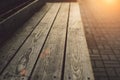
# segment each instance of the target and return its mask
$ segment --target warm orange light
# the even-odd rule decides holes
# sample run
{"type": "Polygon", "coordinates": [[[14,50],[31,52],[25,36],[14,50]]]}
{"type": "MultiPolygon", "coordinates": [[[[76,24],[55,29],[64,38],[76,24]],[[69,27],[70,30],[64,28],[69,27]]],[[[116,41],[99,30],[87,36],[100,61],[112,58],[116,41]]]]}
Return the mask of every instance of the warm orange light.
{"type": "Polygon", "coordinates": [[[104,0],[108,3],[114,3],[116,1],[114,0],[104,0]]]}
{"type": "Polygon", "coordinates": [[[117,2],[117,0],[103,0],[108,4],[116,4],[117,2]]]}

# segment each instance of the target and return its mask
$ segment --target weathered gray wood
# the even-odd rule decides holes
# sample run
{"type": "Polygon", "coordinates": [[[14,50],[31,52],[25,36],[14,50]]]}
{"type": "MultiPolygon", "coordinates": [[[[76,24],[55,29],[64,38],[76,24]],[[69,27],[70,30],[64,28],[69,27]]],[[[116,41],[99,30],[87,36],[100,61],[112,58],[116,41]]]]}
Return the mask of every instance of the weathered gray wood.
{"type": "Polygon", "coordinates": [[[61,80],[62,64],[63,64],[62,61],[63,63],[64,49],[65,42],[66,32],[67,23],[69,8],[69,3],[63,3],[56,19],[54,23],[50,33],[43,49],[38,61],[34,71],[31,79],[29,80],[61,80]]]}
{"type": "Polygon", "coordinates": [[[47,12],[51,6],[53,4],[46,4],[45,6],[32,17],[31,17],[29,21],[28,21],[17,31],[16,32],[11,39],[10,39],[3,45],[4,46],[0,48],[0,74],[2,71],[8,63],[13,56],[13,54],[14,56],[16,52],[19,48],[24,42],[26,39],[34,29],[37,25],[39,22],[47,12]]]}
{"type": "Polygon", "coordinates": [[[57,13],[60,6],[59,2],[57,5],[57,3],[53,5],[49,11],[41,21],[36,28],[32,33],[30,36],[23,45],[20,49],[16,55],[12,60],[8,66],[7,67],[2,74],[0,78],[0,80],[27,80],[27,79],[31,73],[31,71],[34,65],[39,54],[40,50],[42,47],[46,37],[50,28],[57,13]]]}
{"type": "Polygon", "coordinates": [[[67,44],[66,51],[66,56],[65,69],[64,80],[94,80],[93,74],[90,61],[87,45],[86,41],[83,27],[81,18],[80,13],[79,4],[77,3],[71,3],[70,10],[70,14],[68,28],[67,44]]]}

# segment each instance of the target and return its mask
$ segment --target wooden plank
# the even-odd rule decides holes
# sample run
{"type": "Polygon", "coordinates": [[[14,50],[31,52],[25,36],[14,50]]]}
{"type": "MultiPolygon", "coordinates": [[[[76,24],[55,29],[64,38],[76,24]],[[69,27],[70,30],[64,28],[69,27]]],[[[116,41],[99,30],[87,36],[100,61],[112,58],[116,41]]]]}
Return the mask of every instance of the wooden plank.
{"type": "Polygon", "coordinates": [[[90,61],[87,45],[86,41],[83,27],[81,18],[80,13],[79,4],[77,3],[71,3],[70,10],[69,22],[68,27],[67,45],[66,48],[66,58],[65,67],[64,80],[94,80],[93,74],[90,61]]]}
{"type": "Polygon", "coordinates": [[[0,80],[27,80],[30,75],[34,65],[39,54],[40,50],[42,47],[44,43],[46,37],[52,24],[57,13],[59,9],[60,5],[59,2],[57,5],[57,3],[53,5],[49,11],[41,21],[36,28],[32,33],[30,36],[23,45],[20,49],[16,55],[12,60],[8,66],[7,67],[2,74],[2,77],[1,75],[0,80]]]}
{"type": "Polygon", "coordinates": [[[65,39],[66,35],[66,31],[67,23],[69,8],[69,3],[63,3],[56,19],[54,23],[50,33],[46,42],[39,58],[36,66],[31,79],[29,80],[61,80],[62,68],[64,52],[65,39]]]}
{"type": "Polygon", "coordinates": [[[16,53],[16,52],[19,48],[24,42],[27,38],[37,25],[39,22],[47,12],[51,6],[53,4],[46,4],[45,6],[32,17],[28,20],[30,21],[28,21],[17,31],[16,32],[13,36],[13,37],[10,38],[0,49],[0,74],[2,71],[12,58],[16,53]]]}

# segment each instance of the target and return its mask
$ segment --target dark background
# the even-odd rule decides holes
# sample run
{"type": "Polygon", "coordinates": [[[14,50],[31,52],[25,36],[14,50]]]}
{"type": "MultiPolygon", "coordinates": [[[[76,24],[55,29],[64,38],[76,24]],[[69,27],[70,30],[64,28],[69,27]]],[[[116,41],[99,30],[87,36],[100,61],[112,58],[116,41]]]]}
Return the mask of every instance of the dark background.
{"type": "Polygon", "coordinates": [[[34,1],[32,0],[0,0],[0,15],[18,6],[28,1],[34,1]]]}

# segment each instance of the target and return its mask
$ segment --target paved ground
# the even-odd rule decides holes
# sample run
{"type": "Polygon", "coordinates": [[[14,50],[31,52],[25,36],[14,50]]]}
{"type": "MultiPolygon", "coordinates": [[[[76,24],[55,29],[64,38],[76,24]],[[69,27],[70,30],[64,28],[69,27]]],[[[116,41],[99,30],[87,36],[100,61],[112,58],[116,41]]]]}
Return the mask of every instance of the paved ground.
{"type": "Polygon", "coordinates": [[[120,80],[120,15],[119,17],[120,10],[120,6],[118,6],[120,2],[120,0],[118,3],[117,0],[81,0],[80,4],[81,6],[81,11],[83,22],[85,27],[85,31],[88,45],[91,57],[92,64],[96,80],[120,80]]]}

